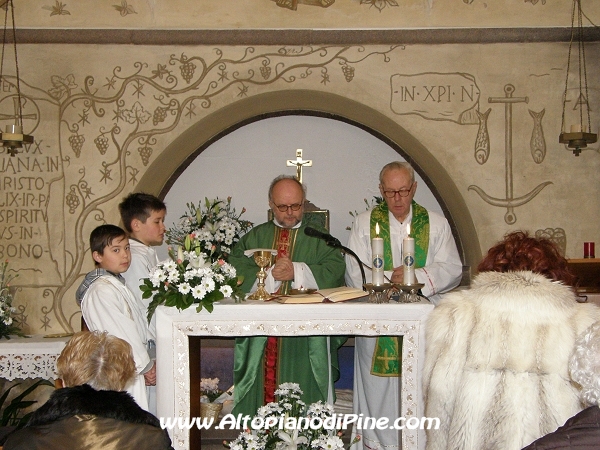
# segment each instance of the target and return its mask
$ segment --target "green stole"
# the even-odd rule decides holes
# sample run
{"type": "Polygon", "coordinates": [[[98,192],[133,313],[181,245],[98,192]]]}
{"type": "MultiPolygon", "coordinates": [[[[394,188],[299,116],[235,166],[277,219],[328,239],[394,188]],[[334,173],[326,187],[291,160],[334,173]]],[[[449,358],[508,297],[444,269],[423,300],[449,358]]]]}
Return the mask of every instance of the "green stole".
{"type": "MultiPolygon", "coordinates": [[[[400,357],[402,350],[402,337],[390,336],[381,336],[377,338],[372,360],[371,373],[376,376],[395,377],[399,376],[400,370],[400,357]]],[[[415,240],[415,268],[425,267],[429,241],[429,216],[427,210],[413,200],[412,205],[411,235],[415,240]]],[[[390,233],[389,212],[387,204],[383,202],[371,211],[370,220],[370,233],[371,239],[376,236],[375,229],[376,224],[379,224],[379,237],[383,238],[384,244],[384,270],[389,271],[394,269],[393,265],[392,246],[390,233]]]]}
{"type": "MultiPolygon", "coordinates": [[[[278,254],[274,257],[276,262],[279,257],[287,257],[292,258],[299,228],[292,229],[275,226],[275,230],[273,242],[270,248],[276,249],[278,254]]],[[[283,281],[277,292],[283,295],[288,295],[292,285],[293,280],[283,281]]]]}

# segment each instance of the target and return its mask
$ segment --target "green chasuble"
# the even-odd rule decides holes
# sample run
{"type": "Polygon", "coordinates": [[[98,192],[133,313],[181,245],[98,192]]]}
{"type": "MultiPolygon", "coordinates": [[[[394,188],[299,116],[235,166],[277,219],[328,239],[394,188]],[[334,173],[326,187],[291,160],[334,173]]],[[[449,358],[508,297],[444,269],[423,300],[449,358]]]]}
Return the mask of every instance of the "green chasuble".
{"type": "MultiPolygon", "coordinates": [[[[400,357],[402,350],[402,337],[381,336],[377,338],[372,361],[371,374],[376,376],[391,377],[398,377],[400,373],[400,357]]],[[[415,239],[415,268],[425,267],[429,242],[429,214],[425,208],[413,201],[411,205],[412,213],[410,236],[415,239]]],[[[371,211],[370,224],[370,236],[374,239],[376,224],[379,224],[379,237],[383,238],[384,246],[384,270],[389,271],[394,269],[392,253],[392,245],[390,233],[389,210],[385,202],[380,204],[371,211]]]]}
{"type": "MultiPolygon", "coordinates": [[[[329,373],[326,335],[312,337],[283,337],[278,339],[277,372],[277,385],[286,382],[298,383],[303,392],[302,400],[308,404],[321,400],[327,402],[329,373]]],[[[267,336],[236,338],[234,363],[235,405],[233,413],[254,416],[258,408],[264,405],[264,353],[267,340],[267,336]]],[[[330,288],[344,285],[345,262],[340,250],[327,246],[323,240],[304,235],[304,224],[298,230],[290,230],[292,239],[291,256],[292,261],[306,263],[311,270],[319,288],[330,288]]],[[[255,227],[242,237],[233,249],[228,261],[236,268],[238,275],[244,275],[243,292],[249,292],[256,279],[256,274],[259,270],[253,259],[244,255],[245,250],[256,248],[277,248],[275,241],[277,226],[271,221],[255,227]]],[[[339,379],[339,369],[337,351],[347,338],[333,335],[330,339],[330,350],[332,381],[339,379]]]]}

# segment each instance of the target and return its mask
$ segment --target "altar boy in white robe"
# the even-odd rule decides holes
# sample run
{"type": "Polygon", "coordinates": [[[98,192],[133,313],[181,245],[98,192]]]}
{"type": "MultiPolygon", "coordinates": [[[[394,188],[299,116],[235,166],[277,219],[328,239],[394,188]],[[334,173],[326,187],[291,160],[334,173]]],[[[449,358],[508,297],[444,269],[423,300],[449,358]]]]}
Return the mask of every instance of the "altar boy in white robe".
{"type": "MultiPolygon", "coordinates": [[[[440,299],[440,294],[458,286],[462,273],[462,264],[448,222],[442,215],[427,210],[413,201],[417,186],[410,163],[395,161],[384,166],[380,173],[379,188],[385,202],[357,216],[351,230],[348,245],[362,261],[369,264],[372,260],[371,241],[375,234],[375,225],[379,224],[379,235],[384,241],[385,276],[393,283],[403,283],[402,250],[402,241],[409,233],[415,240],[415,269],[416,282],[424,284],[421,292],[435,305],[440,299]]],[[[399,393],[400,389],[400,372],[399,361],[401,356],[402,338],[383,336],[378,338],[364,337],[355,337],[354,413],[373,418],[387,417],[391,426],[400,415],[399,393]]],[[[398,430],[389,429],[379,430],[365,430],[356,431],[362,436],[358,448],[393,450],[401,448],[398,430]]],[[[361,272],[355,260],[346,256],[346,283],[350,286],[362,288],[361,272]]]]}
{"type": "Polygon", "coordinates": [[[137,374],[132,385],[127,386],[127,390],[142,409],[148,410],[148,403],[146,385],[153,385],[156,381],[156,370],[155,363],[150,357],[147,350],[148,330],[146,318],[133,294],[128,288],[121,274],[129,268],[131,257],[128,237],[124,230],[114,225],[101,225],[93,230],[90,236],[90,247],[96,266],[95,270],[87,274],[76,293],[76,298],[81,307],[83,318],[90,331],[105,331],[128,342],[132,348],[137,374]]]}

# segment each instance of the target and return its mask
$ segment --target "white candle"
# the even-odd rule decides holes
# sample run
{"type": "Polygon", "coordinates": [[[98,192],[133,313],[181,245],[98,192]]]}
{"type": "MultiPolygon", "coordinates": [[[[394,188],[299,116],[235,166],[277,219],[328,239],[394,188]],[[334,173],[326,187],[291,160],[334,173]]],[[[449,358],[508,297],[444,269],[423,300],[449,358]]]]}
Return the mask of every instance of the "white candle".
{"type": "Polygon", "coordinates": [[[372,239],[371,246],[372,244],[372,284],[378,286],[384,284],[384,248],[383,239],[379,237],[379,226],[376,222],[376,237],[372,239]]]}
{"type": "Polygon", "coordinates": [[[414,278],[415,271],[414,262],[414,244],[415,246],[414,238],[410,237],[410,225],[407,225],[407,237],[404,238],[403,243],[402,257],[403,265],[403,285],[411,285],[415,283],[414,278]]]}
{"type": "Polygon", "coordinates": [[[581,124],[574,124],[570,126],[570,131],[571,133],[575,133],[582,132],[582,128],[581,124]]]}

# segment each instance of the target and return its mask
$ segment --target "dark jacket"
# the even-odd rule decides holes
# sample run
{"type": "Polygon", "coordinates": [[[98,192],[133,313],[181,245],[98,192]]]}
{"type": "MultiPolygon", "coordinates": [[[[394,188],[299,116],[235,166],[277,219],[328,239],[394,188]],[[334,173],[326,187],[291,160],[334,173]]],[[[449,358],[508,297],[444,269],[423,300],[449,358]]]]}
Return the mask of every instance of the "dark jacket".
{"type": "Polygon", "coordinates": [[[130,448],[138,450],[172,450],[171,442],[166,430],[161,429],[159,419],[140,408],[128,393],[112,391],[98,391],[87,385],[56,390],[45,404],[35,411],[26,427],[10,435],[4,446],[4,450],[118,450],[130,448]]]}
{"type": "Polygon", "coordinates": [[[563,426],[558,428],[555,432],[545,435],[522,450],[539,450],[562,449],[570,448],[580,450],[596,450],[600,448],[600,408],[597,406],[593,406],[584,410],[567,420],[563,426]]]}

